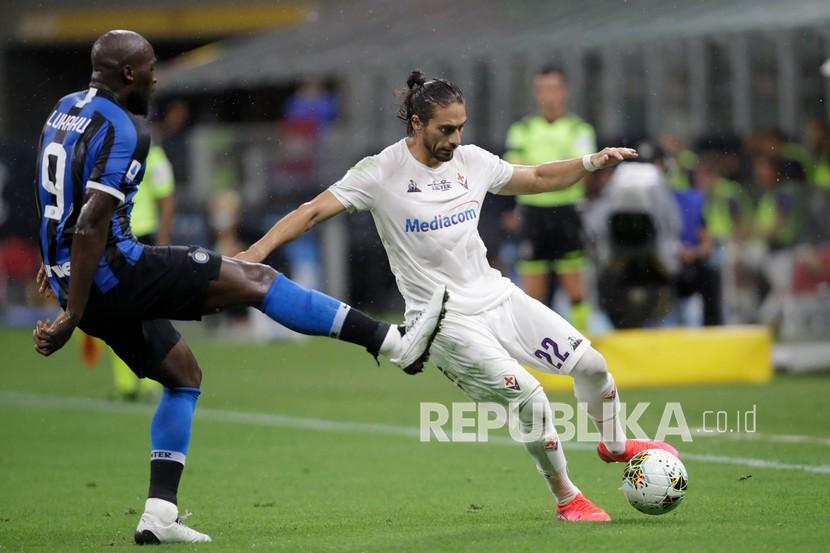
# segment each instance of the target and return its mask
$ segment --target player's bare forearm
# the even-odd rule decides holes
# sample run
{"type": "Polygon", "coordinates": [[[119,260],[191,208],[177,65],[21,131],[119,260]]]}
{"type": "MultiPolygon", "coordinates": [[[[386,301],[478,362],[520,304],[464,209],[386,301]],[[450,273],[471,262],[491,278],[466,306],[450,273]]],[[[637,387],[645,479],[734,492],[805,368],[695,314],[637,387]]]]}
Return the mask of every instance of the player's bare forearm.
{"type": "Polygon", "coordinates": [[[587,173],[584,167],[581,159],[571,159],[569,160],[557,161],[540,164],[532,167],[534,174],[534,187],[541,192],[562,189],[568,187],[584,178],[587,173]]]}
{"type": "MultiPolygon", "coordinates": [[[[507,195],[515,195],[534,194],[562,189],[572,185],[586,176],[588,172],[582,158],[550,162],[532,166],[514,166],[514,173],[512,178],[501,190],[498,194],[507,195]]],[[[590,161],[595,170],[612,167],[627,159],[634,159],[638,156],[635,150],[627,148],[606,148],[601,151],[590,155],[590,161]]]]}
{"type": "Polygon", "coordinates": [[[109,230],[109,225],[112,213],[117,204],[117,200],[112,196],[102,192],[90,191],[79,215],[73,239],[70,258],[71,274],[66,312],[67,317],[76,322],[82,317],[88,300],[94,275],[105,249],[109,230]]]}
{"type": "Polygon", "coordinates": [[[259,240],[247,250],[236,255],[235,258],[257,263],[262,262],[269,254],[283,245],[292,241],[318,224],[342,212],[346,208],[328,191],[324,191],[311,201],[303,204],[283,217],[259,240]]]}
{"type": "Polygon", "coordinates": [[[266,234],[246,250],[236,255],[235,258],[256,263],[260,263],[272,252],[283,245],[292,241],[314,226],[313,221],[313,213],[308,207],[308,202],[279,219],[266,234]]]}
{"type": "Polygon", "coordinates": [[[36,352],[48,356],[60,349],[71,336],[83,316],[89,296],[94,274],[106,247],[110,220],[117,203],[116,198],[106,193],[94,190],[87,193],[86,200],[79,215],[72,243],[70,258],[71,276],[66,309],[53,321],[38,321],[33,334],[36,352]]]}

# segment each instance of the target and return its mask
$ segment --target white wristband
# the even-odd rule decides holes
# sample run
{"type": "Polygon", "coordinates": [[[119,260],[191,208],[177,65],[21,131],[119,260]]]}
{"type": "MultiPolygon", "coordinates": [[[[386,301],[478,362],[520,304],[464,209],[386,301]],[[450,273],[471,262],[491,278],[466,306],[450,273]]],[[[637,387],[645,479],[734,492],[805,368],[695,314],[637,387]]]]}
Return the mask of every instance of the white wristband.
{"type": "Polygon", "coordinates": [[[589,172],[595,172],[600,168],[593,164],[592,159],[591,160],[593,154],[586,154],[582,156],[582,163],[585,170],[589,172]]]}

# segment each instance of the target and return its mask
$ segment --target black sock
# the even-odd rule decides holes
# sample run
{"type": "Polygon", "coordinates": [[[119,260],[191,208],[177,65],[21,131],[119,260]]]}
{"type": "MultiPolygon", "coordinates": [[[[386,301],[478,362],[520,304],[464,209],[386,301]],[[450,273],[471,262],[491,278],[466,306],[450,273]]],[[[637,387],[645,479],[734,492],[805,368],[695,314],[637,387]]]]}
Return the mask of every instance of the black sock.
{"type": "Polygon", "coordinates": [[[339,334],[339,339],[345,341],[363,346],[376,358],[380,352],[380,348],[391,326],[387,323],[376,320],[356,309],[351,308],[346,316],[339,334]]]}
{"type": "Polygon", "coordinates": [[[151,460],[150,484],[148,498],[159,498],[177,504],[177,492],[184,465],[178,462],[165,460],[151,460]]]}

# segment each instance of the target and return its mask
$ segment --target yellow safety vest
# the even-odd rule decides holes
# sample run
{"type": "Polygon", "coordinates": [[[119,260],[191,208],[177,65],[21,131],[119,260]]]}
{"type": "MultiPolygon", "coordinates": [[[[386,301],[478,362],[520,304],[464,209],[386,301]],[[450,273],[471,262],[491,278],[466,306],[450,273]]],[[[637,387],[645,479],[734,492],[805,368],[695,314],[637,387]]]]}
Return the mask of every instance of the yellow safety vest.
{"type": "MultiPolygon", "coordinates": [[[[575,115],[568,114],[551,122],[538,115],[527,117],[513,124],[508,131],[505,159],[513,164],[534,165],[551,161],[578,158],[596,151],[596,137],[592,126],[575,115]]],[[[584,197],[583,183],[581,181],[565,189],[532,195],[517,196],[517,203],[539,207],[550,207],[576,204],[584,197]]]]}
{"type": "Polygon", "coordinates": [[[132,231],[135,236],[142,236],[158,232],[159,226],[159,220],[157,204],[158,199],[168,197],[173,194],[175,186],[172,167],[163,149],[157,145],[151,145],[147,157],[144,177],[133,200],[133,206],[130,223],[132,231]]]}

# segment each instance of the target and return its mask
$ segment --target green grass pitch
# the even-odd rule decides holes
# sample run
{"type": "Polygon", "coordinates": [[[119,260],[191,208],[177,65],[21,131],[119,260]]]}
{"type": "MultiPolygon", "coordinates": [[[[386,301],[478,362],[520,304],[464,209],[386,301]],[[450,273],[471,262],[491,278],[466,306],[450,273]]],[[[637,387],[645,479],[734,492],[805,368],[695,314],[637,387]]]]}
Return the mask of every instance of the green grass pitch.
{"type": "MultiPolygon", "coordinates": [[[[380,367],[360,348],[323,339],[288,344],[238,345],[194,338],[192,344],[205,374],[180,496],[180,509],[195,512],[188,524],[213,536],[212,545],[174,547],[178,552],[196,548],[213,552],[270,551],[476,552],[495,551],[826,551],[830,540],[828,505],[830,498],[829,376],[778,377],[769,385],[620,391],[625,402],[650,401],[654,407],[678,400],[691,427],[700,427],[704,410],[728,410],[730,428],[735,429],[737,412],[756,407],[758,436],[746,440],[729,433],[684,444],[674,437],[690,474],[689,496],[675,512],[659,517],[643,515],[628,506],[618,488],[623,466],[602,464],[587,445],[565,445],[572,477],[586,495],[609,512],[615,521],[602,525],[557,523],[549,493],[522,446],[507,444],[422,443],[408,431],[418,427],[420,401],[448,403],[466,398],[431,365],[423,375],[408,377],[384,361],[380,367]]],[[[108,403],[110,374],[103,360],[93,372],[80,365],[76,341],[47,360],[34,354],[29,331],[0,331],[0,553],[15,551],[83,552],[133,549],[132,534],[147,491],[151,405],[108,403]]],[[[653,432],[662,410],[650,408],[641,421],[644,430],[653,432]]],[[[551,400],[574,402],[569,394],[556,394],[551,400]]]]}

